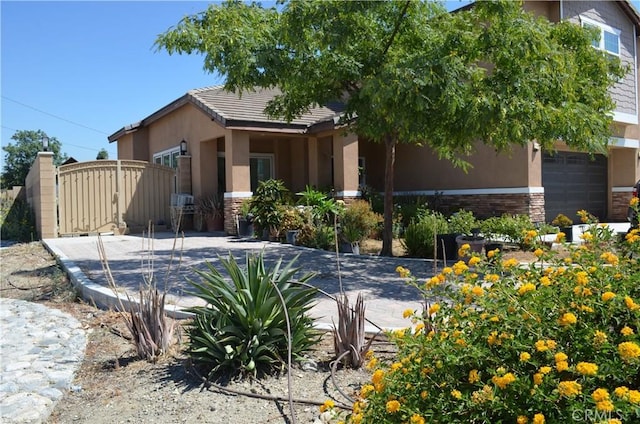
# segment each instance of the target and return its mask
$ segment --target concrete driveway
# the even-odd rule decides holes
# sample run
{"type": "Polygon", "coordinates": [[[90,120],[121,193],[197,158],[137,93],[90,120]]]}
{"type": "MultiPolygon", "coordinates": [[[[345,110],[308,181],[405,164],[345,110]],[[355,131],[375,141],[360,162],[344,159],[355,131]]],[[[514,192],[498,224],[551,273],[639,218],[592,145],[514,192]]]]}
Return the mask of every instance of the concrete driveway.
{"type": "MultiPolygon", "coordinates": [[[[285,263],[299,254],[296,264],[301,268],[299,276],[307,272],[317,273],[310,283],[333,296],[340,292],[336,254],[320,250],[271,242],[252,240],[194,232],[186,234],[184,240],[178,240],[174,250],[174,238],[172,233],[157,233],[152,241],[153,254],[149,254],[149,241],[140,235],[114,236],[102,236],[103,243],[113,277],[119,288],[128,290],[134,296],[143,280],[143,271],[153,268],[155,281],[161,291],[166,285],[169,294],[167,303],[177,316],[183,316],[182,308],[199,304],[201,300],[188,294],[190,287],[188,279],[199,279],[193,269],[205,269],[208,261],[214,266],[220,267],[218,256],[227,257],[231,254],[243,264],[247,253],[255,254],[263,250],[267,266],[282,258],[285,263]]],[[[382,257],[363,255],[339,254],[343,289],[354,303],[358,292],[363,293],[366,307],[366,317],[374,324],[367,327],[367,331],[374,331],[377,326],[388,329],[406,327],[411,323],[402,317],[402,313],[406,308],[418,309],[422,307],[421,298],[416,289],[406,284],[394,271],[398,264],[410,269],[421,281],[433,275],[433,262],[426,260],[382,257]]],[[[108,286],[98,252],[98,236],[49,239],[43,241],[49,250],[58,257],[85,299],[90,299],[101,307],[113,307],[116,303],[113,292],[108,286]]],[[[325,296],[318,294],[318,302],[311,311],[320,327],[329,327],[337,317],[337,310],[333,301],[325,296]]]]}

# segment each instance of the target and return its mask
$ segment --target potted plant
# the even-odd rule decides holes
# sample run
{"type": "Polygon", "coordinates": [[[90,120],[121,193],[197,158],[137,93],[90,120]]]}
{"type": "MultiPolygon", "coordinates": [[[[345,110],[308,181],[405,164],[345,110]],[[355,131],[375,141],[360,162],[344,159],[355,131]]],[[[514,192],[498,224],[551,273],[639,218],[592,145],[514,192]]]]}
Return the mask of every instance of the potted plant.
{"type": "Polygon", "coordinates": [[[237,218],[238,222],[237,223],[238,237],[253,237],[254,233],[254,228],[253,223],[254,217],[251,211],[251,198],[244,200],[241,205],[239,211],[237,218]]]}
{"type": "Polygon", "coordinates": [[[208,195],[199,198],[196,204],[196,212],[206,224],[207,231],[222,231],[224,227],[224,205],[221,194],[216,193],[208,195]]]}
{"type": "Polygon", "coordinates": [[[259,183],[253,195],[251,202],[251,211],[254,215],[254,222],[258,227],[258,231],[262,232],[263,238],[267,237],[272,240],[277,240],[278,236],[278,229],[282,218],[280,206],[287,203],[287,196],[289,192],[285,186],[283,181],[275,179],[269,179],[259,183]]]}
{"type": "Polygon", "coordinates": [[[463,234],[456,237],[456,241],[458,249],[458,259],[468,262],[469,257],[466,253],[461,255],[461,248],[465,245],[469,245],[470,252],[481,253],[483,251],[486,241],[485,237],[480,235],[480,228],[474,228],[467,234],[463,234]]]}
{"type": "Polygon", "coordinates": [[[551,224],[555,226],[559,227],[560,232],[565,233],[565,240],[571,244],[573,237],[573,220],[565,215],[560,213],[552,220],[551,224]]]}
{"type": "Polygon", "coordinates": [[[281,205],[281,217],[279,229],[279,235],[281,240],[289,244],[295,245],[297,236],[304,224],[303,211],[301,208],[287,205],[281,205]]]}
{"type": "Polygon", "coordinates": [[[376,228],[381,219],[379,215],[372,211],[371,206],[367,201],[361,200],[356,200],[347,205],[340,217],[340,236],[343,243],[342,251],[359,254],[359,243],[368,237],[372,231],[376,228]]]}
{"type": "Polygon", "coordinates": [[[457,247],[456,237],[460,235],[471,234],[471,230],[478,227],[478,221],[472,211],[461,209],[447,218],[447,228],[445,233],[441,233],[437,235],[437,259],[452,259],[456,257],[457,247]]]}
{"type": "Polygon", "coordinates": [[[482,220],[480,223],[480,228],[482,233],[486,239],[485,246],[486,253],[496,249],[503,250],[505,240],[508,240],[506,225],[504,216],[495,216],[482,220]]]}

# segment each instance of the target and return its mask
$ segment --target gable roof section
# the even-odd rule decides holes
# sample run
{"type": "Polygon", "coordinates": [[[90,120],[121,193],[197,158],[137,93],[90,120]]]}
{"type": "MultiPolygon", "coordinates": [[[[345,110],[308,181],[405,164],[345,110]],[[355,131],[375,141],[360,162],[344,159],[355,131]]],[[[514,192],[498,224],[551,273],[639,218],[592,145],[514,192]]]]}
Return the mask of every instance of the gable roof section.
{"type": "Polygon", "coordinates": [[[257,89],[253,91],[243,92],[241,97],[237,93],[225,91],[222,85],[191,90],[183,96],[136,123],[123,127],[108,137],[109,142],[115,141],[124,135],[137,130],[141,127],[147,126],[183,106],[190,103],[209,116],[223,127],[231,129],[256,130],[291,133],[306,134],[325,129],[334,129],[344,110],[344,105],[337,102],[313,108],[290,122],[280,119],[269,118],[264,112],[267,102],[282,92],[278,89],[257,89]]]}

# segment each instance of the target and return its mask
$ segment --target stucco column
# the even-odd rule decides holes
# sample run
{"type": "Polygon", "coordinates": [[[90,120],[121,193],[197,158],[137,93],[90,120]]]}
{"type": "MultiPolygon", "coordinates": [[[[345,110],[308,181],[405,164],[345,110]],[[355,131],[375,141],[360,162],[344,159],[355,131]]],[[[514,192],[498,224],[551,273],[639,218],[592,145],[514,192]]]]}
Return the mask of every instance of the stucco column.
{"type": "Polygon", "coordinates": [[[192,194],[191,159],[192,161],[191,155],[182,155],[178,157],[178,162],[176,172],[176,193],[192,194]]]}
{"type": "Polygon", "coordinates": [[[334,187],[338,198],[351,198],[358,197],[360,194],[358,190],[359,186],[358,169],[358,139],[356,133],[349,133],[345,135],[341,133],[333,136],[333,154],[334,176],[334,187]]]}
{"type": "Polygon", "coordinates": [[[236,225],[238,212],[243,201],[252,196],[250,178],[250,142],[248,133],[231,130],[225,131],[225,170],[226,184],[224,196],[225,219],[224,228],[228,234],[237,234],[237,229],[236,225]]]}
{"type": "Polygon", "coordinates": [[[53,164],[53,152],[39,152],[30,170],[26,180],[27,192],[27,201],[34,211],[36,223],[36,227],[38,234],[41,239],[57,237],[56,186],[56,170],[53,164]]]}
{"type": "Polygon", "coordinates": [[[319,158],[318,147],[318,141],[317,137],[308,137],[308,161],[309,165],[308,172],[308,177],[309,185],[313,187],[319,187],[319,169],[318,162],[319,158]]]}

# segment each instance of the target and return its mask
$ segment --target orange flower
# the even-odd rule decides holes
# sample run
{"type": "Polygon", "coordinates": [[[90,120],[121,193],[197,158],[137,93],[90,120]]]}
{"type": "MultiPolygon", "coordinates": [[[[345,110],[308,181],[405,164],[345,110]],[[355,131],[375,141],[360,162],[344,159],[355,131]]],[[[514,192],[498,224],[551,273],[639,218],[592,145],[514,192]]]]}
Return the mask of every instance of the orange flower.
{"type": "Polygon", "coordinates": [[[388,413],[395,413],[399,411],[400,407],[400,403],[396,400],[391,400],[386,403],[386,409],[388,413]]]}

